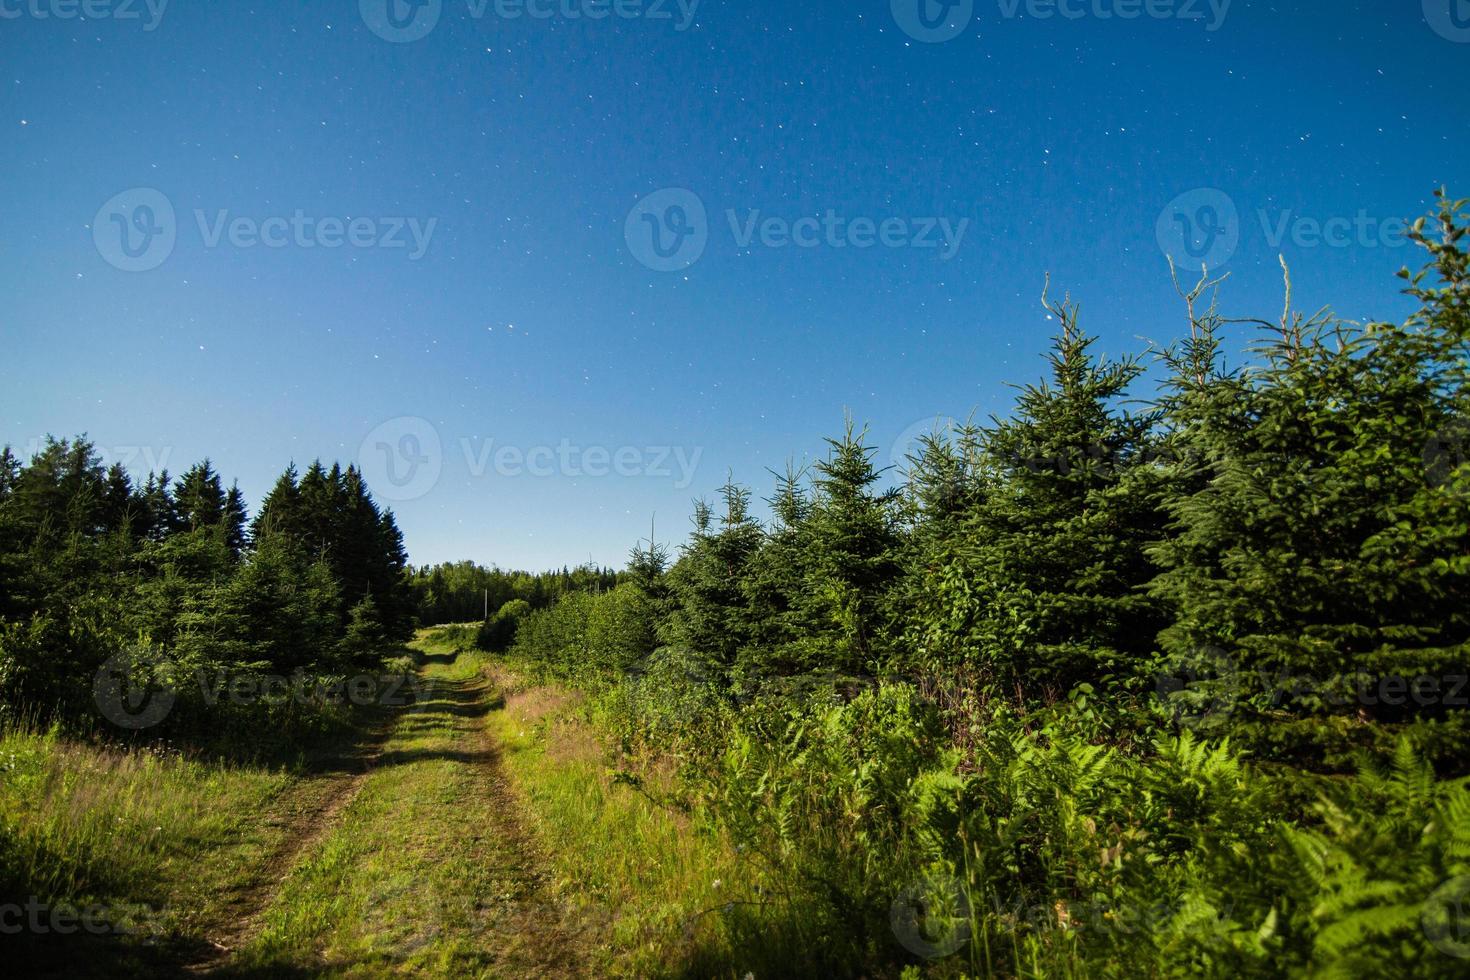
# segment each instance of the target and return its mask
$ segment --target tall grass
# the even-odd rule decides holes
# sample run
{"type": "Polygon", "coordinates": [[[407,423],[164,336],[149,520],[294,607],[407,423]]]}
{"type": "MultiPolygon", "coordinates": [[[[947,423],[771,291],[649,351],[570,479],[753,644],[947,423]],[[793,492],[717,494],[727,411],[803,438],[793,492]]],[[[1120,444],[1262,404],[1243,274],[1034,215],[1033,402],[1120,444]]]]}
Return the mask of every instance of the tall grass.
{"type": "Polygon", "coordinates": [[[537,834],[556,866],[561,894],[588,931],[601,937],[593,962],[599,973],[620,976],[769,976],[781,975],[791,962],[783,950],[772,948],[770,934],[742,928],[765,892],[755,865],[745,859],[699,810],[682,809],[675,765],[670,759],[653,756],[622,760],[623,770],[611,769],[609,751],[587,715],[585,694],[553,683],[539,683],[500,664],[490,671],[504,698],[504,708],[490,717],[491,730],[503,747],[505,763],[537,834]]]}

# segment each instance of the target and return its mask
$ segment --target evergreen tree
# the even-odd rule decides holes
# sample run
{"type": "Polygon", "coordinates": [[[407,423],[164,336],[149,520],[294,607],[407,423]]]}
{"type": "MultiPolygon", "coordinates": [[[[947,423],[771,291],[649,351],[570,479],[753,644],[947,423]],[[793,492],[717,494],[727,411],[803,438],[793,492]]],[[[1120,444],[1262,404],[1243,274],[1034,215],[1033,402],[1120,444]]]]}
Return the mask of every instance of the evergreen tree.
{"type": "Polygon", "coordinates": [[[803,483],[806,473],[789,462],[784,473],[776,474],[777,488],[769,501],[774,520],[761,548],[750,559],[741,586],[749,612],[749,637],[746,649],[741,654],[741,673],[753,683],[765,677],[794,675],[810,668],[808,652],[800,642],[808,626],[804,615],[808,522],[811,512],[811,497],[803,483]]]}
{"type": "Polygon", "coordinates": [[[248,516],[243,496],[237,483],[233,483],[227,494],[225,502],[222,524],[222,537],[233,558],[238,560],[248,545],[247,528],[248,516]]]}
{"type": "MultiPolygon", "coordinates": [[[[1062,325],[1049,356],[1051,379],[1022,387],[1013,417],[996,420],[985,436],[986,469],[993,473],[982,494],[968,488],[963,493],[978,503],[964,526],[962,543],[937,554],[942,564],[930,571],[938,604],[918,626],[922,649],[931,657],[956,658],[987,671],[996,682],[1062,689],[1148,666],[1154,639],[1164,620],[1158,603],[1142,591],[1155,572],[1143,549],[1162,534],[1161,477],[1153,461],[1153,413],[1132,416],[1115,408],[1141,369],[1136,359],[1109,360],[1090,353],[1095,340],[1080,331],[1077,308],[1067,302],[1046,305],[1062,325]]],[[[957,463],[938,461],[941,483],[957,463]]]]}
{"type": "Polygon", "coordinates": [[[749,560],[761,545],[762,529],[749,514],[749,490],[730,481],[719,490],[725,507],[718,530],[714,528],[712,511],[704,501],[696,502],[695,532],[670,577],[678,599],[670,627],[670,639],[693,657],[694,663],[726,678],[749,634],[749,618],[740,584],[749,560]]]}
{"type": "MultiPolygon", "coordinates": [[[[867,430],[857,430],[850,418],[840,439],[828,439],[829,455],[815,465],[814,493],[798,537],[802,552],[798,560],[805,583],[796,609],[807,626],[795,649],[788,647],[806,669],[853,674],[877,672],[885,651],[889,625],[883,618],[887,594],[901,572],[898,491],[875,489],[883,474],[872,463],[877,450],[866,444],[867,430]]],[[[788,506],[802,507],[800,499],[791,498],[788,506]]]]}
{"type": "Polygon", "coordinates": [[[224,520],[226,499],[219,475],[213,470],[210,461],[206,459],[188,470],[180,477],[173,489],[173,498],[179,527],[186,530],[197,530],[219,527],[224,520]]]}
{"type": "Polygon", "coordinates": [[[390,643],[379,609],[372,596],[367,595],[352,607],[344,634],[337,647],[339,657],[345,665],[366,667],[380,662],[390,643]]]}
{"type": "Polygon", "coordinates": [[[1424,308],[1402,326],[1377,322],[1361,328],[1323,314],[1303,318],[1289,309],[1260,346],[1261,363],[1228,391],[1229,405],[1207,396],[1171,406],[1208,474],[1199,487],[1168,502],[1175,532],[1155,552],[1164,570],[1152,587],[1175,608],[1177,619],[1160,638],[1173,664],[1187,664],[1204,650],[1223,651],[1233,664],[1240,725],[1287,751],[1317,758],[1350,745],[1355,728],[1315,723],[1312,716],[1337,715],[1340,721],[1422,722],[1435,729],[1452,720],[1435,692],[1409,690],[1422,677],[1437,689],[1470,666],[1469,515],[1464,468],[1426,466],[1425,449],[1464,419],[1466,358],[1465,267],[1461,248],[1463,203],[1444,202],[1439,241],[1419,240],[1431,250],[1432,286],[1422,274],[1409,280],[1424,308]]]}

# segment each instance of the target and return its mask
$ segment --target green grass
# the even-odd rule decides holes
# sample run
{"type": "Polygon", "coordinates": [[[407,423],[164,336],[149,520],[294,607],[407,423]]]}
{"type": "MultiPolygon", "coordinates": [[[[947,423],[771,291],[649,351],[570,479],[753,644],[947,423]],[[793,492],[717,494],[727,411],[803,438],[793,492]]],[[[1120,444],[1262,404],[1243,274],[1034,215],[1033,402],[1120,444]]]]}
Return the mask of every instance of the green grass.
{"type": "Polygon", "coordinates": [[[492,693],[482,676],[479,656],[455,651],[430,639],[419,644],[428,655],[423,696],[399,718],[372,770],[364,776],[322,840],[295,867],[263,917],[258,934],[234,965],[245,971],[305,970],[335,976],[521,976],[569,973],[580,957],[578,936],[543,890],[539,859],[509,809],[484,721],[492,693]]]}
{"type": "Polygon", "coordinates": [[[208,967],[229,976],[743,976],[752,961],[749,936],[732,927],[759,897],[740,857],[697,818],[654,800],[671,786],[673,767],[648,760],[638,767],[639,786],[618,778],[576,691],[525,682],[469,645],[463,631],[427,632],[415,643],[422,681],[416,703],[391,716],[361,717],[351,737],[302,747],[300,764],[284,767],[187,757],[173,750],[110,747],[19,727],[0,732],[0,862],[7,901],[104,908],[129,932],[99,936],[21,935],[35,976],[150,976],[208,967]]]}
{"type": "Polygon", "coordinates": [[[260,767],[194,761],[168,751],[121,750],[66,740],[56,733],[13,728],[0,733],[0,807],[5,903],[35,901],[47,907],[93,908],[114,927],[129,931],[104,937],[28,936],[31,943],[63,961],[86,960],[99,942],[141,955],[143,944],[188,947],[218,908],[218,898],[248,878],[261,853],[268,851],[278,830],[256,818],[294,781],[289,774],[260,767]]]}
{"type": "MultiPolygon", "coordinates": [[[[684,813],[667,802],[674,767],[649,759],[636,766],[636,785],[615,776],[608,763],[608,752],[582,710],[582,695],[553,684],[537,684],[499,664],[490,673],[504,693],[504,709],[490,716],[491,731],[504,747],[505,764],[530,815],[530,821],[554,862],[560,891],[581,919],[600,924],[600,938],[591,951],[598,974],[622,976],[741,976],[760,965],[770,951],[754,948],[749,930],[732,928],[750,922],[746,912],[759,901],[752,869],[695,813],[684,813]]],[[[779,974],[756,968],[758,976],[779,974]]]]}

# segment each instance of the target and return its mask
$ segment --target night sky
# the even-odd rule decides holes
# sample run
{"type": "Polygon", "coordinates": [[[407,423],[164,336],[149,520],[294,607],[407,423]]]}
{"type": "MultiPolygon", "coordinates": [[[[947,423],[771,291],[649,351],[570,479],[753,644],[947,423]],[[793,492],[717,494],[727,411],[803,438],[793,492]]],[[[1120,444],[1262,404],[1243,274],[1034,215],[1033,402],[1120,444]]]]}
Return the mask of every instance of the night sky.
{"type": "Polygon", "coordinates": [[[733,477],[768,495],[772,469],[819,455],[847,413],[868,424],[881,461],[937,417],[1008,412],[1015,383],[1038,377],[1052,322],[1039,305],[1044,280],[1079,300],[1100,351],[1123,355],[1176,337],[1185,327],[1164,254],[1230,274],[1221,301],[1226,315],[1276,318],[1281,306],[1280,253],[1292,266],[1297,306],[1357,319],[1402,317],[1396,270],[1420,262],[1395,220],[1424,213],[1437,186],[1470,196],[1470,1],[1262,2],[1258,0],[982,0],[945,7],[933,0],[642,0],[417,0],[259,4],[171,0],[0,0],[0,440],[28,453],[43,436],[85,433],[138,474],[208,458],[255,503],[289,460],[361,462],[377,497],[395,510],[415,563],[467,558],[521,568],[620,562],[656,513],[659,539],[682,540],[692,500],[733,477]]]}

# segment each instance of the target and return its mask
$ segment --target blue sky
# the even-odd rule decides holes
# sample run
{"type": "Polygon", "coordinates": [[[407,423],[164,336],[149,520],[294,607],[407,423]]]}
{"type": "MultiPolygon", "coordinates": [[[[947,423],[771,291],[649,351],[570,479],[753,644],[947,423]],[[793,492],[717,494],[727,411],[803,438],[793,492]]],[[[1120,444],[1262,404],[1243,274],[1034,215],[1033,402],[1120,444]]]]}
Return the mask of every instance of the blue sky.
{"type": "Polygon", "coordinates": [[[1176,336],[1183,324],[1162,251],[1183,231],[1224,272],[1226,313],[1271,317],[1281,308],[1278,251],[1292,263],[1298,306],[1367,319],[1403,315],[1393,272],[1417,256],[1393,243],[1394,219],[1423,213],[1433,187],[1470,188],[1470,4],[1463,0],[1295,3],[1248,0],[1067,0],[1064,16],[1040,0],[983,0],[933,12],[945,41],[925,42],[915,0],[795,3],[760,0],[604,4],[392,0],[402,31],[383,18],[385,0],[277,4],[88,0],[97,19],[72,19],[82,0],[0,0],[0,440],[24,448],[43,435],[87,432],[111,457],[180,471],[206,454],[256,502],[288,460],[362,461],[378,496],[395,509],[415,563],[465,558],[527,568],[621,560],[656,512],[660,539],[681,540],[693,496],[710,493],[729,473],[767,494],[770,468],[817,455],[850,410],[882,452],[926,419],[1007,412],[1011,383],[1035,378],[1052,327],[1038,303],[1044,276],[1083,302],[1085,324],[1113,354],[1176,336]],[[655,227],[671,259],[651,249],[655,227]]]}

